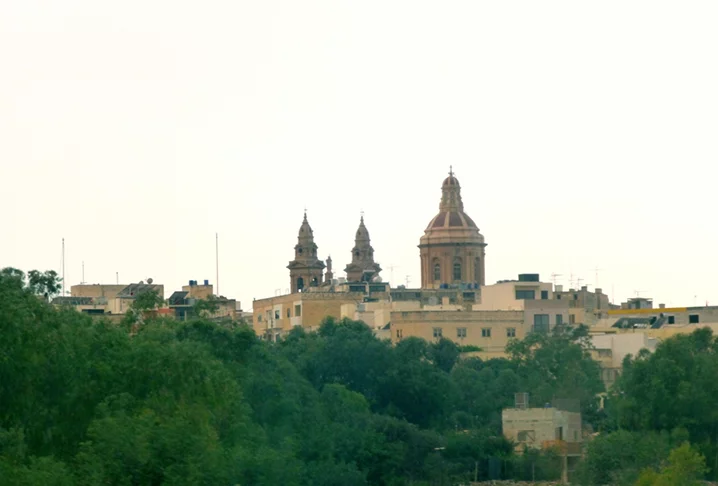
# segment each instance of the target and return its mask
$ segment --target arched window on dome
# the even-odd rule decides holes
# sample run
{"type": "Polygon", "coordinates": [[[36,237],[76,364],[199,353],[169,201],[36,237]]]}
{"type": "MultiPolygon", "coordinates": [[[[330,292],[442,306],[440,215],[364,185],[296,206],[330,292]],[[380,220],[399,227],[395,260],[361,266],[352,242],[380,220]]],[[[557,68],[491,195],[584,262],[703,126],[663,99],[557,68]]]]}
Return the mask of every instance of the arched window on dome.
{"type": "Polygon", "coordinates": [[[480,258],[476,256],[474,263],[474,280],[477,284],[481,282],[480,258]]]}
{"type": "Polygon", "coordinates": [[[440,264],[438,260],[434,260],[433,267],[433,279],[435,282],[441,280],[441,268],[440,264]]]}
{"type": "Polygon", "coordinates": [[[453,269],[453,280],[456,281],[461,281],[462,279],[462,266],[461,259],[458,258],[454,260],[453,269]]]}

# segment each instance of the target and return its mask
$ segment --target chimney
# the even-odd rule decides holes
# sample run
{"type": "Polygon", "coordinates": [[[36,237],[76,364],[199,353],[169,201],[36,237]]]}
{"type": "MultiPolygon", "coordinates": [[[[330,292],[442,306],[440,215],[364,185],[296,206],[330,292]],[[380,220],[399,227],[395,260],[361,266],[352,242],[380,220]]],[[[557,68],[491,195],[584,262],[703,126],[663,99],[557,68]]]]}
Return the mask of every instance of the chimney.
{"type": "Polygon", "coordinates": [[[665,309],[665,304],[661,303],[660,305],[659,303],[659,308],[661,309],[665,309]]]}
{"type": "Polygon", "coordinates": [[[587,291],[587,286],[582,286],[581,289],[581,291],[587,291]]]}
{"type": "Polygon", "coordinates": [[[602,289],[600,288],[596,288],[595,291],[596,294],[602,294],[602,289]]]}

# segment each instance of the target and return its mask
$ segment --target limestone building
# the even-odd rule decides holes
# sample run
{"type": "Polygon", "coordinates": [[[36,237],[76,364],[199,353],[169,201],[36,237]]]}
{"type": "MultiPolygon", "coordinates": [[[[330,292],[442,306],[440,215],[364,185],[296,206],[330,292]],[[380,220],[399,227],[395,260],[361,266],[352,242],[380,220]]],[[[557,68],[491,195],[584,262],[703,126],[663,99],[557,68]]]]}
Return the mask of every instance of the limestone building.
{"type": "Polygon", "coordinates": [[[459,182],[451,169],[448,176],[442,184],[442,195],[439,212],[430,222],[420,240],[421,272],[421,288],[445,288],[449,286],[477,288],[485,284],[485,250],[486,244],[476,224],[464,211],[459,182]]]}
{"type": "Polygon", "coordinates": [[[312,228],[308,222],[306,211],[305,211],[303,221],[298,234],[298,242],[295,246],[295,259],[291,261],[287,267],[290,271],[290,287],[293,294],[301,291],[308,287],[316,287],[322,284],[323,272],[325,265],[317,256],[317,251],[318,247],[315,242],[312,228]]]}

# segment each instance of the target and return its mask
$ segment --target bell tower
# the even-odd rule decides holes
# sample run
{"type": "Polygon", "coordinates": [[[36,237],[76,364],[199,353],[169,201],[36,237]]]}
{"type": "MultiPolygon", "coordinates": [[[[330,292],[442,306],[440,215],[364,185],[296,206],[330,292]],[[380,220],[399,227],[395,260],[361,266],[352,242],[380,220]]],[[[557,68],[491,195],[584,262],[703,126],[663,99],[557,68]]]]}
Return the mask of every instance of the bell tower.
{"type": "Polygon", "coordinates": [[[295,256],[294,260],[290,261],[287,267],[290,271],[290,280],[291,292],[294,293],[302,291],[308,287],[315,287],[321,285],[325,265],[317,256],[317,246],[315,243],[312,229],[308,222],[307,215],[305,209],[303,221],[298,234],[298,242],[295,246],[295,256]]]}
{"type": "Polygon", "coordinates": [[[378,264],[374,262],[374,251],[370,241],[369,233],[365,225],[363,214],[362,214],[355,238],[355,244],[352,250],[352,261],[345,269],[348,282],[370,281],[381,272],[381,268],[378,264]]]}

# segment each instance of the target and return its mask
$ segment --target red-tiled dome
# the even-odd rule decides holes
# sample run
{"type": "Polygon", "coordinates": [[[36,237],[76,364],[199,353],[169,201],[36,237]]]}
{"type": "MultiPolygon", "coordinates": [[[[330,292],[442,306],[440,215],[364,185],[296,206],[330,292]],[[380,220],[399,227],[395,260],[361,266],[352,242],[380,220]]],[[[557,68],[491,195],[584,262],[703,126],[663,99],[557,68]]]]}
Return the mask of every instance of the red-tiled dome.
{"type": "Polygon", "coordinates": [[[478,229],[475,223],[467,214],[462,211],[441,211],[432,219],[426,230],[442,228],[467,228],[478,229]]]}

